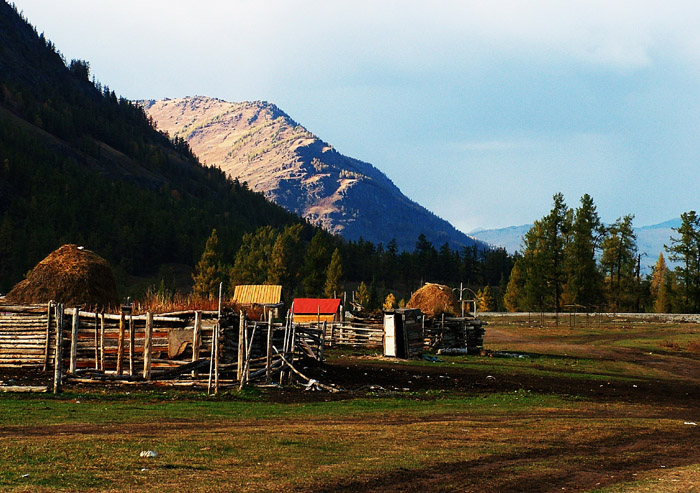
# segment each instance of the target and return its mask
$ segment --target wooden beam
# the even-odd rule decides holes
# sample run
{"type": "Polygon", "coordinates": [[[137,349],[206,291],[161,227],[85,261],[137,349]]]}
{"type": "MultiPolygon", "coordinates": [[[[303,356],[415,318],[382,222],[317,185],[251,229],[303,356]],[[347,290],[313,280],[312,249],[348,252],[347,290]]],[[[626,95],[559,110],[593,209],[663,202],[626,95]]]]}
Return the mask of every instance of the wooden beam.
{"type": "MultiPolygon", "coordinates": [[[[192,350],[192,362],[198,361],[200,356],[201,344],[202,315],[202,312],[198,310],[199,311],[195,311],[195,315],[193,331],[192,350]]],[[[198,367],[194,369],[191,374],[192,378],[198,378],[199,374],[198,367]]]]}
{"type": "Polygon", "coordinates": [[[117,375],[122,375],[123,373],[124,340],[125,334],[126,316],[125,311],[123,306],[120,313],[119,326],[118,347],[117,356],[117,360],[116,371],[117,375]]]}
{"type": "Polygon", "coordinates": [[[50,344],[51,326],[51,315],[53,307],[53,302],[50,301],[48,304],[47,313],[47,318],[45,342],[44,362],[43,369],[44,373],[48,371],[49,359],[50,344]]]}

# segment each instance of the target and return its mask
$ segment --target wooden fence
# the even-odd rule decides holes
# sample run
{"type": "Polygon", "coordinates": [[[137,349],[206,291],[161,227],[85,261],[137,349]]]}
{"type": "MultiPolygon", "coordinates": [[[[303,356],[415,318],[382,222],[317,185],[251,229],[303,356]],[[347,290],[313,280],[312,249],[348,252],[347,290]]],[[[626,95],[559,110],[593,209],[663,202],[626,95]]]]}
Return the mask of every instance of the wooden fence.
{"type": "Polygon", "coordinates": [[[225,312],[220,316],[218,312],[192,311],[157,315],[149,314],[132,315],[130,307],[123,307],[119,314],[88,312],[51,303],[43,306],[16,306],[0,305],[0,367],[26,367],[41,368],[47,373],[53,368],[55,391],[59,391],[62,381],[89,382],[110,380],[131,381],[177,380],[184,375],[193,383],[202,383],[203,378],[207,380],[207,387],[217,390],[220,376],[228,379],[227,385],[242,384],[263,377],[270,381],[273,375],[280,374],[282,380],[293,375],[304,377],[292,366],[296,354],[323,359],[323,337],[318,331],[299,329],[289,320],[283,324],[247,321],[241,313],[225,312]]]}

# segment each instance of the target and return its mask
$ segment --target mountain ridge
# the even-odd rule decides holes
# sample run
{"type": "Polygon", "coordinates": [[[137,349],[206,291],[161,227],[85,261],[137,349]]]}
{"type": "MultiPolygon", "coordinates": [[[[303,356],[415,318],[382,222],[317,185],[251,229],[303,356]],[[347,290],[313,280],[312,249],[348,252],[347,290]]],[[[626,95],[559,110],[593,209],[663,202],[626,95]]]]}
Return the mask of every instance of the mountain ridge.
{"type": "Polygon", "coordinates": [[[205,96],[194,96],[185,98],[138,101],[161,130],[172,136],[185,139],[203,163],[220,167],[228,176],[247,182],[252,189],[263,193],[272,201],[318,225],[349,240],[363,240],[386,244],[395,239],[400,249],[412,251],[419,235],[423,234],[435,245],[449,244],[454,249],[474,245],[485,246],[404,195],[386,175],[371,164],[339,153],[329,144],[310,132],[273,103],[262,101],[233,103],[205,96]]]}

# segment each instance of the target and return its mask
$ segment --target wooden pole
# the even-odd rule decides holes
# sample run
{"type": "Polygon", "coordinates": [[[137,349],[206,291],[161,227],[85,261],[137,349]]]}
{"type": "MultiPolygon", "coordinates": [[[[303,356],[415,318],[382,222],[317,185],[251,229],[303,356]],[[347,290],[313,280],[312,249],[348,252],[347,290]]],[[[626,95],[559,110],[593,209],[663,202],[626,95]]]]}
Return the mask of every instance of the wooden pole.
{"type": "Polygon", "coordinates": [[[105,315],[103,310],[100,315],[100,370],[104,372],[105,370],[105,366],[104,362],[105,356],[105,340],[104,342],[105,336],[105,315]]]}
{"type": "Polygon", "coordinates": [[[134,375],[134,355],[135,337],[133,319],[133,314],[130,308],[129,319],[129,375],[132,376],[134,375]]]}
{"type": "MultiPolygon", "coordinates": [[[[195,314],[193,331],[192,356],[192,362],[199,360],[201,345],[201,337],[202,315],[202,311],[196,310],[195,314]]],[[[198,378],[199,374],[198,368],[192,371],[192,378],[198,378]]]]}
{"type": "Polygon", "coordinates": [[[271,380],[272,349],[273,322],[272,312],[270,311],[268,319],[267,343],[266,354],[266,383],[270,384],[271,380]]]}
{"type": "Polygon", "coordinates": [[[217,337],[217,331],[215,326],[212,332],[210,358],[210,363],[208,380],[207,393],[210,394],[211,392],[212,383],[214,368],[214,357],[215,347],[217,343],[216,339],[217,337]]]}
{"type": "Polygon", "coordinates": [[[123,373],[124,342],[126,319],[125,307],[122,305],[120,312],[119,332],[118,343],[117,358],[116,371],[117,375],[122,375],[123,373]]]}
{"type": "Polygon", "coordinates": [[[223,293],[223,282],[220,282],[219,288],[218,311],[218,316],[217,323],[215,327],[216,333],[215,360],[214,364],[215,368],[215,394],[218,394],[219,378],[219,343],[221,328],[222,297],[223,293]]]}
{"type": "Polygon", "coordinates": [[[219,345],[220,335],[220,325],[221,324],[217,323],[214,329],[216,333],[214,353],[214,393],[218,395],[219,377],[219,349],[220,343],[219,345]]]}
{"type": "Polygon", "coordinates": [[[53,303],[51,300],[48,304],[47,315],[46,335],[45,342],[44,360],[43,371],[46,372],[48,371],[49,359],[50,344],[51,326],[53,303]]]}
{"type": "Polygon", "coordinates": [[[237,369],[237,380],[240,382],[242,378],[243,366],[244,352],[245,348],[244,344],[245,322],[245,314],[243,310],[240,311],[239,326],[238,348],[237,369]]]}
{"type": "Polygon", "coordinates": [[[71,336],[70,362],[69,371],[71,374],[75,374],[76,369],[77,365],[77,350],[78,340],[79,318],[79,308],[75,307],[72,319],[71,336]]]}
{"type": "Polygon", "coordinates": [[[153,313],[149,311],[146,315],[145,337],[144,344],[143,363],[144,361],[143,378],[149,382],[151,379],[152,347],[153,321],[153,313]]]}
{"type": "Polygon", "coordinates": [[[54,369],[54,386],[53,391],[55,394],[59,393],[61,389],[62,371],[62,360],[63,328],[64,306],[63,304],[56,304],[56,338],[54,369]]]}
{"type": "Polygon", "coordinates": [[[319,352],[319,361],[323,362],[324,358],[324,351],[326,335],[327,326],[327,322],[325,321],[324,320],[322,329],[321,338],[319,352]]]}
{"type": "Polygon", "coordinates": [[[98,336],[99,330],[99,318],[98,313],[99,312],[95,311],[94,336],[94,342],[95,364],[95,370],[99,370],[99,334],[98,336]]]}

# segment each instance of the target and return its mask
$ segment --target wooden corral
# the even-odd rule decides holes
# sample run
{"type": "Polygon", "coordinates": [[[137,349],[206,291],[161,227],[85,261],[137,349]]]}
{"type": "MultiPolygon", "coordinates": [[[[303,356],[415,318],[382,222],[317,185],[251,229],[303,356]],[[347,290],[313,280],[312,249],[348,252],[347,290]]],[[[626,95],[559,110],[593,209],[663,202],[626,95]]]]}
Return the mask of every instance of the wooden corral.
{"type": "Polygon", "coordinates": [[[64,380],[80,382],[116,381],[131,382],[165,380],[181,384],[204,385],[217,390],[220,377],[225,385],[241,385],[259,378],[271,379],[273,375],[280,374],[282,379],[303,376],[293,367],[294,357],[305,355],[320,360],[323,356],[323,334],[298,327],[289,320],[283,324],[266,321],[248,321],[245,317],[231,311],[217,312],[190,311],[156,315],[150,313],[135,315],[127,305],[117,314],[87,312],[50,303],[43,306],[0,306],[0,367],[27,367],[40,368],[54,376],[54,390],[58,391],[64,380]]]}

